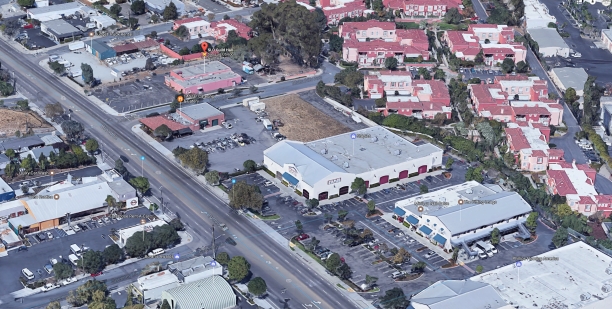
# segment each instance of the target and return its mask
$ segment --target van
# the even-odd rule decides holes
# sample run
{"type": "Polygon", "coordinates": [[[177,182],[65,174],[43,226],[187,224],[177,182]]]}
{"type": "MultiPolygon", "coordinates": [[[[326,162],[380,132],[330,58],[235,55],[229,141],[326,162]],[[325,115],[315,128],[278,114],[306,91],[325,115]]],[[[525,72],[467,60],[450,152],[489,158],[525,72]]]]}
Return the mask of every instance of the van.
{"type": "Polygon", "coordinates": [[[78,266],[78,263],[79,259],[76,255],[72,254],[71,255],[70,253],[69,258],[70,261],[73,265],[78,266]]]}
{"type": "Polygon", "coordinates": [[[150,257],[153,257],[161,254],[165,252],[163,249],[159,248],[157,249],[155,249],[147,255],[150,257]]]}
{"type": "Polygon", "coordinates": [[[396,279],[402,276],[402,272],[398,272],[400,271],[392,273],[391,277],[393,278],[391,279],[396,279]]]}
{"type": "Polygon", "coordinates": [[[80,256],[82,252],[81,248],[75,244],[72,244],[70,247],[71,252],[75,255],[78,256],[80,256]]]}
{"type": "Polygon", "coordinates": [[[34,278],[35,276],[34,275],[28,268],[24,268],[23,270],[22,268],[22,274],[29,280],[35,279],[34,278]]]}

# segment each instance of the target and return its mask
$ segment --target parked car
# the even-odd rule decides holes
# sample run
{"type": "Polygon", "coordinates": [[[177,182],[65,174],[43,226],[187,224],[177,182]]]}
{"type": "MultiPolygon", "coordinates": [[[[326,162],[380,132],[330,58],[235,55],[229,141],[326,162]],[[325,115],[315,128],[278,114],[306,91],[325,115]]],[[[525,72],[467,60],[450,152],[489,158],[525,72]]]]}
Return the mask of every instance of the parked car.
{"type": "Polygon", "coordinates": [[[82,230],[81,229],[78,225],[74,225],[73,227],[72,225],[72,228],[74,232],[78,232],[82,230]]]}
{"type": "Polygon", "coordinates": [[[53,239],[54,237],[52,233],[50,232],[46,232],[46,236],[50,239],[53,239]]]}
{"type": "Polygon", "coordinates": [[[434,256],[435,254],[435,252],[431,251],[428,252],[428,253],[423,256],[428,259],[434,256]]]}
{"type": "Polygon", "coordinates": [[[42,287],[41,286],[41,291],[46,292],[54,289],[59,287],[58,285],[50,283],[47,284],[42,287]]]}
{"type": "Polygon", "coordinates": [[[302,234],[298,236],[297,239],[298,240],[300,241],[305,240],[309,238],[309,235],[307,234],[302,234]]]}
{"type": "Polygon", "coordinates": [[[68,278],[62,281],[61,284],[65,286],[66,285],[68,285],[77,281],[77,279],[73,277],[74,278],[68,278]]]}
{"type": "Polygon", "coordinates": [[[93,273],[92,272],[91,277],[97,277],[103,274],[103,273],[101,270],[100,272],[93,273]]]}

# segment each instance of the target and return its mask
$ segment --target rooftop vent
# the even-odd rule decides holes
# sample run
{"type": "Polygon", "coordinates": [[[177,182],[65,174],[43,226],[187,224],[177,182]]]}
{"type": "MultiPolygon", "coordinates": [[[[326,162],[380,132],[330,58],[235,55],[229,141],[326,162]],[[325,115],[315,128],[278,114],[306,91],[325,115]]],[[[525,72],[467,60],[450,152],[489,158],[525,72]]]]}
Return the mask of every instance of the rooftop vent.
{"type": "Polygon", "coordinates": [[[367,149],[365,148],[360,148],[360,151],[365,151],[367,149]]]}
{"type": "Polygon", "coordinates": [[[590,299],[591,298],[591,294],[587,292],[588,293],[584,293],[580,295],[581,302],[582,301],[586,301],[590,299]]]}
{"type": "Polygon", "coordinates": [[[607,268],[606,270],[606,274],[611,275],[612,275],[612,268],[607,268]]]}
{"type": "Polygon", "coordinates": [[[401,150],[397,149],[394,151],[394,154],[399,156],[400,154],[401,156],[401,150]]]}
{"type": "Polygon", "coordinates": [[[374,135],[371,139],[372,142],[377,142],[378,140],[379,139],[375,136],[374,135]]]}
{"type": "Polygon", "coordinates": [[[332,161],[334,161],[338,159],[339,158],[335,155],[332,155],[331,158],[332,161]]]}
{"type": "Polygon", "coordinates": [[[322,149],[321,152],[323,154],[327,154],[328,150],[327,152],[327,149],[322,149]]]}
{"type": "Polygon", "coordinates": [[[467,189],[466,192],[468,194],[472,194],[473,192],[471,188],[469,189],[467,189]]]}
{"type": "Polygon", "coordinates": [[[601,289],[603,293],[608,293],[612,291],[612,286],[607,284],[603,285],[601,289]]]}
{"type": "Polygon", "coordinates": [[[344,162],[343,165],[344,168],[349,168],[349,163],[348,162],[344,162]]]}
{"type": "Polygon", "coordinates": [[[447,201],[446,200],[446,198],[444,197],[440,197],[440,201],[443,202],[447,201]]]}

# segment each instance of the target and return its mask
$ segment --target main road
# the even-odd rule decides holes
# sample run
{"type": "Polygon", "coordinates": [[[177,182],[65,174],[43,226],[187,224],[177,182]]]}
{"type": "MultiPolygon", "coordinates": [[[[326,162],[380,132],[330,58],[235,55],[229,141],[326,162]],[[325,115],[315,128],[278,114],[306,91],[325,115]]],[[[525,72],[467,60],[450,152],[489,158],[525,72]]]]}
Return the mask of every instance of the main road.
{"type": "MultiPolygon", "coordinates": [[[[236,250],[250,262],[254,276],[261,276],[267,281],[269,289],[276,307],[281,306],[279,299],[289,299],[290,307],[329,308],[356,308],[354,304],[333,286],[319,276],[302,260],[297,260],[287,247],[280,245],[264,235],[245,218],[230,212],[228,206],[186,172],[171,162],[140,139],[126,127],[123,118],[110,116],[94,105],[82,94],[65,85],[55,76],[40,68],[35,57],[18,53],[4,42],[0,40],[0,57],[3,61],[4,68],[14,72],[19,91],[35,98],[34,103],[41,107],[49,103],[60,102],[67,108],[75,109],[74,119],[83,123],[88,133],[95,137],[103,146],[105,152],[115,159],[120,156],[131,158],[125,166],[140,177],[141,165],[146,166],[142,174],[150,180],[152,189],[163,186],[164,200],[171,201],[172,211],[176,211],[197,236],[210,238],[210,228],[214,223],[204,212],[213,216],[217,221],[226,223],[229,228],[226,234],[237,242],[236,250]],[[144,163],[140,161],[141,155],[145,157],[144,163]]],[[[312,86],[306,83],[302,87],[312,86]]]]}

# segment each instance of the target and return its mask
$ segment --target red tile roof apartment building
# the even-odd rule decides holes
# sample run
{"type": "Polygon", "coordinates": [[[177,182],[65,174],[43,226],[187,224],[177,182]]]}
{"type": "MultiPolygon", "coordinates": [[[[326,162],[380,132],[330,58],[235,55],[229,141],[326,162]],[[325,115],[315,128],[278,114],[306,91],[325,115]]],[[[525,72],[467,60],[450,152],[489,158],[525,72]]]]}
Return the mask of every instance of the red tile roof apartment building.
{"type": "Polygon", "coordinates": [[[512,76],[496,76],[492,84],[481,83],[468,85],[468,89],[473,107],[479,116],[503,122],[518,122],[523,121],[533,123],[540,123],[546,125],[559,125],[562,121],[563,111],[563,107],[555,100],[548,99],[547,82],[536,77],[530,77],[522,75],[512,76]]]}
{"type": "Polygon", "coordinates": [[[393,22],[368,21],[366,22],[351,22],[342,24],[339,29],[339,35],[344,38],[343,51],[343,60],[347,62],[357,62],[360,67],[382,67],[386,58],[393,57],[397,59],[399,63],[404,63],[404,57],[415,58],[422,56],[424,60],[428,60],[430,55],[428,50],[429,46],[427,36],[423,30],[397,30],[393,22]]]}
{"type": "Polygon", "coordinates": [[[547,170],[549,164],[563,162],[564,151],[561,149],[549,149],[550,135],[550,128],[539,123],[532,123],[520,122],[518,123],[508,123],[505,129],[508,148],[508,152],[512,153],[520,170],[534,172],[541,172],[547,170]]]}
{"type": "MultiPolygon", "coordinates": [[[[316,7],[320,7],[327,18],[328,25],[337,25],[342,18],[349,17],[356,17],[363,16],[366,11],[371,11],[366,8],[364,1],[357,0],[352,2],[339,0],[316,0],[316,7]]],[[[297,0],[297,2],[311,11],[314,11],[316,8],[310,5],[310,0],[297,0]]]]}
{"type": "Polygon", "coordinates": [[[439,19],[443,18],[449,8],[456,8],[460,10],[460,6],[462,5],[462,1],[458,0],[383,0],[383,5],[388,8],[394,10],[400,10],[401,17],[405,19],[417,18],[421,18],[425,17],[431,19],[439,19]]]}
{"type": "Polygon", "coordinates": [[[450,97],[447,87],[444,82],[435,80],[413,80],[410,72],[402,71],[384,71],[371,75],[366,75],[364,79],[364,90],[368,92],[368,96],[373,99],[377,99],[383,97],[383,93],[386,94],[387,102],[386,107],[378,109],[386,116],[394,113],[422,119],[432,119],[438,114],[444,114],[449,120],[451,116],[450,97]]]}
{"type": "Polygon", "coordinates": [[[575,161],[573,163],[565,162],[554,164],[550,164],[547,173],[547,186],[550,193],[566,197],[568,203],[572,210],[577,211],[587,216],[600,212],[606,217],[609,217],[612,212],[612,195],[601,195],[597,193],[594,186],[597,172],[586,164],[576,164],[575,161]]]}
{"type": "Polygon", "coordinates": [[[486,65],[492,65],[503,62],[504,58],[512,58],[517,63],[526,59],[526,49],[522,44],[514,42],[514,34],[512,28],[504,25],[478,24],[471,24],[467,31],[445,31],[443,39],[447,44],[452,52],[459,58],[465,60],[474,60],[477,54],[482,50],[484,59],[486,65]]]}

